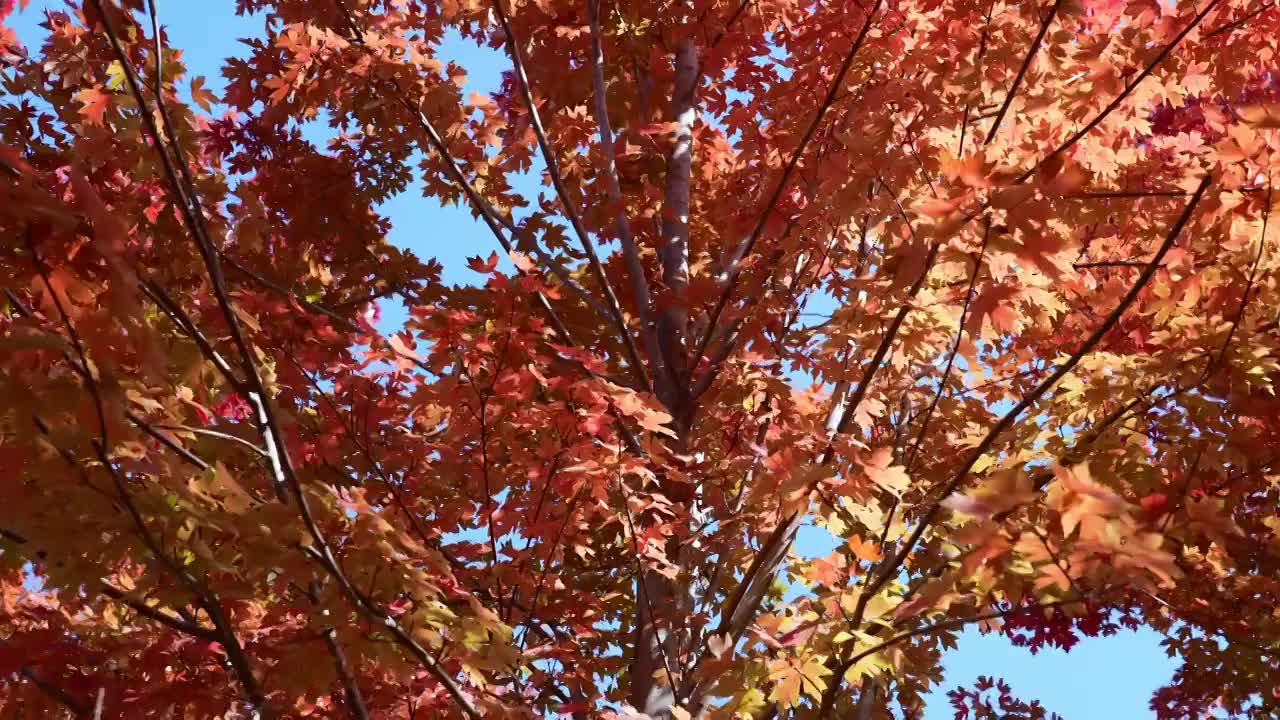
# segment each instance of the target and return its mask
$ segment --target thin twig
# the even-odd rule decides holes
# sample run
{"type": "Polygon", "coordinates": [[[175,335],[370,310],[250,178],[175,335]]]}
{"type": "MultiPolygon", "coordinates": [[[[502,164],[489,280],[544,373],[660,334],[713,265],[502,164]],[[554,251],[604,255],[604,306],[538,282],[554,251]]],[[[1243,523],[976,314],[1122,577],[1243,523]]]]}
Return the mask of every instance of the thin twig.
{"type": "Polygon", "coordinates": [[[506,36],[506,46],[512,61],[515,76],[529,113],[531,124],[547,170],[565,215],[574,231],[584,252],[587,256],[589,265],[606,299],[606,306],[629,356],[635,376],[646,390],[652,390],[652,385],[634,338],[628,326],[611,283],[605,274],[603,266],[588,233],[583,224],[575,204],[569,195],[554,151],[550,144],[532,93],[519,43],[509,22],[501,0],[493,0],[493,7],[506,36]]]}
{"type": "Polygon", "coordinates": [[[922,444],[927,434],[930,422],[949,381],[954,362],[962,343],[975,286],[987,248],[991,227],[989,222],[984,231],[982,246],[974,261],[974,268],[965,292],[965,298],[960,316],[956,337],[948,356],[938,387],[929,406],[924,414],[920,430],[906,460],[906,472],[910,474],[922,444]]]}
{"type": "Polygon", "coordinates": [[[939,499],[929,506],[907,540],[880,574],[867,587],[863,597],[869,598],[894,577],[942,508],[941,502],[965,482],[972,467],[991,447],[995,441],[1022,413],[1033,405],[1071,371],[1101,340],[1119,320],[1150,280],[1160,262],[1172,246],[1190,220],[1196,207],[1212,179],[1207,174],[1201,181],[1194,195],[1166,237],[1150,263],[1116,306],[1072,355],[1056,367],[1055,371],[1005,414],[1000,419],[970,453],[965,461],[937,495],[939,499]]]}
{"type": "MultiPolygon", "coordinates": [[[[253,353],[241,332],[238,318],[225,287],[217,250],[205,225],[198,195],[194,195],[194,185],[184,186],[175,164],[166,152],[162,134],[148,108],[139,80],[106,14],[102,0],[91,0],[102,19],[106,34],[124,71],[127,83],[140,109],[147,130],[160,153],[170,190],[178,201],[187,227],[202,255],[218,301],[240,355],[250,392],[249,399],[256,407],[266,449],[271,457],[277,493],[283,499],[290,495],[314,545],[303,547],[303,551],[331,575],[360,609],[386,625],[397,642],[417,658],[446,690],[464,713],[473,720],[479,720],[480,713],[458,684],[439,662],[390,616],[379,609],[354,587],[338,565],[327,540],[321,532],[285,447],[281,432],[261,379],[253,353]]],[[[256,691],[255,706],[260,708],[262,696],[251,673],[241,681],[256,691]]],[[[218,626],[220,612],[206,607],[218,626]]],[[[235,665],[237,659],[229,652],[229,657],[235,665]]],[[[105,457],[105,449],[100,445],[100,454],[105,457]]],[[[160,100],[161,116],[166,115],[160,100]]],[[[122,486],[116,473],[117,486],[122,486]]]]}
{"type": "Polygon", "coordinates": [[[788,161],[755,225],[750,233],[728,259],[724,281],[725,287],[707,321],[705,330],[690,359],[686,374],[691,377],[697,370],[718,325],[719,320],[735,289],[742,270],[742,262],[751,252],[761,236],[774,209],[789,183],[791,177],[840,90],[857,54],[862,47],[883,0],[875,0],[874,5],[867,13],[863,24],[849,51],[845,55],[822,102],[788,161]]]}

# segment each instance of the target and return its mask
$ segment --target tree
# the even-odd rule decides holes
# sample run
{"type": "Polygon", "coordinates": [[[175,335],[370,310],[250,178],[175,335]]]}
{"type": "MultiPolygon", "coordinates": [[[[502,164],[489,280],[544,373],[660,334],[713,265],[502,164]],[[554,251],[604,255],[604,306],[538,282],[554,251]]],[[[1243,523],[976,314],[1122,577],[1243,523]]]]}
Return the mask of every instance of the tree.
{"type": "MultiPolygon", "coordinates": [[[[498,717],[915,718],[959,629],[977,622],[1035,647],[1142,624],[1163,632],[1184,668],[1152,701],[1160,718],[1198,717],[1213,707],[1243,717],[1275,717],[1280,626],[1280,407],[1273,390],[1280,373],[1280,234],[1271,218],[1280,136],[1279,14],[1272,2],[867,0],[799,4],[766,0],[678,3],[238,0],[239,11],[263,14],[265,34],[225,64],[226,94],[215,97],[167,42],[154,0],[92,0],[47,15],[44,47],[28,50],[5,28],[0,133],[3,316],[0,320],[0,513],[5,717],[498,717]],[[470,262],[475,284],[444,284],[440,265],[391,246],[377,204],[405,190],[470,208],[484,237],[432,239],[487,247],[470,262]],[[446,31],[505,51],[511,68],[497,94],[462,97],[463,68],[437,52],[446,31]],[[810,523],[838,541],[823,557],[798,554],[795,534],[810,523]],[[410,310],[403,329],[378,330],[378,304],[392,297],[410,310]],[[326,122],[335,137],[318,148],[299,127],[326,122]],[[528,172],[542,179],[540,194],[517,190],[528,172]]],[[[992,712],[990,684],[954,694],[958,712],[992,712]]],[[[1001,711],[1046,714],[999,688],[1001,711]]]]}

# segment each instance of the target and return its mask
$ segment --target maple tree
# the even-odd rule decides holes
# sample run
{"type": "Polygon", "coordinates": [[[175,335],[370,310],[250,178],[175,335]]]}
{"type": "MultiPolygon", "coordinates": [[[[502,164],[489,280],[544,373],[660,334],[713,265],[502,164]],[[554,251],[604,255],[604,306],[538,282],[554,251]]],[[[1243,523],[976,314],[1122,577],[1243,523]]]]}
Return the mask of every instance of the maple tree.
{"type": "MultiPolygon", "coordinates": [[[[1280,12],[1271,1],[726,0],[655,3],[372,0],[237,0],[265,29],[224,65],[225,93],[188,74],[152,0],[88,0],[45,15],[43,46],[29,49],[1,25],[0,168],[0,468],[0,705],[4,717],[433,717],[916,718],[959,631],[974,624],[1036,649],[1141,625],[1158,630],[1183,666],[1151,702],[1158,717],[1275,717],[1280,626],[1280,400],[1280,234],[1271,218],[1280,138],[1280,12]],[[471,285],[443,283],[441,266],[390,244],[378,204],[406,191],[471,209],[477,237],[432,239],[478,247],[471,285]],[[463,95],[467,71],[439,50],[447,32],[504,52],[510,67],[493,96],[463,95]],[[837,542],[829,554],[811,558],[794,547],[803,525],[819,526],[837,542]],[[390,297],[409,309],[403,328],[379,330],[378,307],[390,297]],[[325,123],[333,136],[319,147],[301,129],[325,123]]],[[[988,679],[951,695],[958,717],[1047,716],[988,679]]]]}

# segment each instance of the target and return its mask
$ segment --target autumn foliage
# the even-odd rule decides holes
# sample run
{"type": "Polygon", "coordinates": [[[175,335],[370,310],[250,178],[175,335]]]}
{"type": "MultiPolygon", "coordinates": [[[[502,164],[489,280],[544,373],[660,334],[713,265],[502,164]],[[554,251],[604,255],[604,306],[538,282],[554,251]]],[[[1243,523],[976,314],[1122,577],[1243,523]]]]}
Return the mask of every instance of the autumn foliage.
{"type": "MultiPolygon", "coordinates": [[[[1182,667],[1151,702],[1160,719],[1280,714],[1280,400],[1280,231],[1272,185],[1280,176],[1280,12],[1271,0],[915,0],[611,2],[607,0],[236,0],[264,29],[224,63],[225,93],[188,74],[154,0],[87,0],[44,14],[44,44],[27,48],[6,24],[0,36],[0,716],[126,718],[918,718],[959,631],[973,624],[1039,650],[1144,625],[1161,633],[1182,667]],[[448,238],[418,227],[423,257],[444,242],[474,248],[463,285],[443,282],[441,265],[391,245],[380,203],[406,192],[473,212],[474,234],[448,238]],[[467,72],[439,49],[447,34],[505,52],[510,69],[492,97],[462,92],[467,72]],[[835,541],[818,556],[795,545],[804,525],[835,541]],[[403,305],[403,325],[378,319],[403,305]]],[[[958,717],[1048,717],[1048,710],[990,679],[950,694],[958,717]]],[[[0,21],[31,10],[0,0],[0,21]]]]}

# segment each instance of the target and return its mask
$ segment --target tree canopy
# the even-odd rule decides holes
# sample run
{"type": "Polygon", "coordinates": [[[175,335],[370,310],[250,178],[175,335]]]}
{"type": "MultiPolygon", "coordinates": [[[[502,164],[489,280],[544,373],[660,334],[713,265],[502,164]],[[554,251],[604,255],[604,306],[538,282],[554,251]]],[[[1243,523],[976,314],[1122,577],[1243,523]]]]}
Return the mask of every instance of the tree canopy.
{"type": "MultiPolygon", "coordinates": [[[[1151,700],[1158,718],[1277,717],[1280,640],[1280,231],[1272,185],[1280,172],[1280,12],[1272,0],[837,0],[677,0],[236,0],[264,29],[223,65],[226,92],[214,95],[166,38],[161,0],[87,0],[44,14],[44,45],[29,48],[0,26],[0,717],[126,718],[917,718],[959,631],[974,623],[1036,649],[1143,625],[1160,632],[1182,668],[1151,700]],[[475,235],[423,239],[474,248],[468,284],[444,283],[440,264],[392,245],[379,204],[406,191],[471,210],[475,235]],[[493,95],[464,94],[467,71],[440,49],[446,35],[502,50],[510,66],[493,95]],[[831,534],[835,550],[816,558],[796,552],[795,535],[806,524],[831,534]],[[384,303],[407,307],[403,328],[379,329],[384,303]],[[332,139],[315,143],[302,130],[318,122],[332,139]]],[[[1049,717],[1047,709],[990,677],[950,694],[958,718],[1049,717]]],[[[0,0],[3,20],[27,3],[0,0]]]]}

